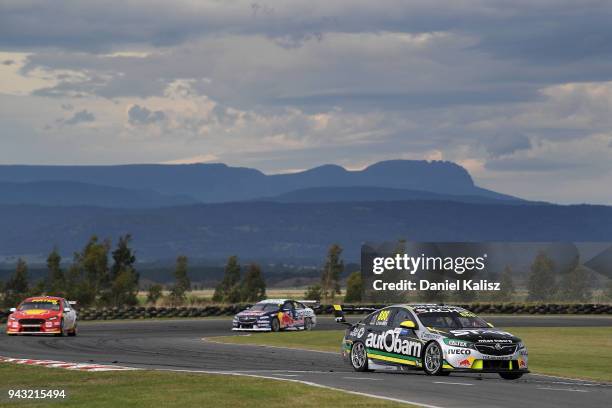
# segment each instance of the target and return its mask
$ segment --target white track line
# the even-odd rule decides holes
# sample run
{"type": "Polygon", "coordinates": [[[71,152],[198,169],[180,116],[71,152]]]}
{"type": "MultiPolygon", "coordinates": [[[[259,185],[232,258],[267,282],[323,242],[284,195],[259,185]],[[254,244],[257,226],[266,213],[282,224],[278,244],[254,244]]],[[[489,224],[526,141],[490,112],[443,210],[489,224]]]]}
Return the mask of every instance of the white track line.
{"type": "Polygon", "coordinates": [[[467,383],[452,382],[438,381],[433,381],[433,383],[437,384],[441,384],[458,385],[468,386],[472,386],[475,384],[467,383]]]}
{"type": "Polygon", "coordinates": [[[542,387],[537,387],[537,389],[544,390],[556,391],[560,391],[579,392],[587,393],[590,392],[586,390],[570,389],[560,388],[542,387]]]}

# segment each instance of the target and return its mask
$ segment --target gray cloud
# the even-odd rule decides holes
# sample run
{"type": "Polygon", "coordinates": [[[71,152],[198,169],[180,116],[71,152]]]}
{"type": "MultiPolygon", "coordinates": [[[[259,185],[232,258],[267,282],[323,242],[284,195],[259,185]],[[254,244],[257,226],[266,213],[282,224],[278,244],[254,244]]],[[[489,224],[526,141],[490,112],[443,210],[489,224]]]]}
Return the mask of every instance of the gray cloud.
{"type": "Polygon", "coordinates": [[[0,18],[0,45],[7,47],[32,48],[48,47],[85,50],[108,50],[123,44],[144,44],[156,46],[177,45],[206,35],[264,35],[293,46],[309,40],[319,40],[329,33],[383,32],[390,31],[409,33],[445,31],[465,34],[480,39],[473,47],[502,58],[517,58],[549,64],[602,58],[609,60],[612,53],[612,29],[609,23],[612,12],[612,3],[590,0],[576,3],[570,0],[556,1],[547,0],[510,2],[497,0],[484,3],[476,0],[434,2],[419,0],[408,3],[389,0],[372,3],[366,0],[353,1],[348,8],[341,3],[325,0],[314,0],[288,3],[281,0],[254,1],[248,0],[221,3],[214,1],[190,2],[186,1],[166,2],[133,1],[129,2],[106,1],[92,2],[75,6],[72,1],[65,1],[36,2],[36,8],[29,2],[3,2],[0,18]]]}
{"type": "Polygon", "coordinates": [[[76,125],[80,123],[84,123],[91,122],[95,121],[95,115],[92,113],[86,110],[82,110],[78,112],[77,112],[72,116],[68,119],[61,122],[67,125],[76,125]]]}
{"type": "Polygon", "coordinates": [[[145,107],[138,105],[134,105],[129,108],[128,113],[128,119],[130,123],[134,125],[143,124],[149,124],[162,121],[167,117],[163,111],[152,111],[145,107]]]}
{"type": "MultiPolygon", "coordinates": [[[[0,120],[18,122],[13,127],[29,134],[31,143],[19,150],[18,141],[11,141],[22,161],[49,161],[40,145],[57,149],[59,162],[92,163],[164,161],[194,156],[193,152],[210,152],[221,160],[237,165],[253,165],[271,172],[336,162],[353,168],[389,158],[429,158],[430,156],[465,163],[478,182],[489,183],[487,187],[530,198],[564,201],[580,195],[580,201],[592,183],[592,197],[600,202],[612,202],[609,192],[596,193],[598,186],[612,183],[608,134],[612,118],[612,3],[590,0],[577,4],[569,0],[504,1],[354,0],[350,5],[330,0],[286,1],[282,0],[219,2],[0,2],[0,46],[4,52],[28,53],[15,59],[23,78],[45,79],[29,96],[1,95],[0,120]],[[84,129],[69,124],[97,120],[86,147],[80,142],[84,129]],[[68,104],[82,111],[37,135],[49,123],[66,112],[68,104]],[[565,182],[583,186],[581,192],[558,184],[555,173],[563,173],[565,182]],[[143,130],[128,125],[164,124],[143,130]]],[[[0,151],[0,160],[18,160],[0,151]]]]}
{"type": "Polygon", "coordinates": [[[500,133],[486,138],[483,143],[487,151],[491,156],[496,157],[512,154],[520,150],[529,150],[532,146],[530,139],[523,134],[500,133]]]}

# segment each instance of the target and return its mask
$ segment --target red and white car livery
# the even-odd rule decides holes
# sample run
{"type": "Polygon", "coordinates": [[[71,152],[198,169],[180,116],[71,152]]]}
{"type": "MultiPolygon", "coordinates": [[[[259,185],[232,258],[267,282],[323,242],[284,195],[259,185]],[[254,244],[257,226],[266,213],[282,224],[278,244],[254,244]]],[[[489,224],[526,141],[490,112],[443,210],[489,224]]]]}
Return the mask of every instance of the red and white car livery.
{"type": "Polygon", "coordinates": [[[6,332],[9,335],[35,334],[58,335],[64,335],[75,336],[77,333],[77,314],[72,306],[75,302],[70,302],[60,297],[40,296],[25,299],[17,308],[11,308],[7,323],[6,332]]]}
{"type": "Polygon", "coordinates": [[[243,311],[234,316],[232,324],[233,331],[268,331],[277,332],[281,330],[311,330],[316,324],[316,316],[313,309],[304,304],[317,303],[312,301],[297,301],[289,299],[269,299],[258,302],[250,308],[243,311]]]}

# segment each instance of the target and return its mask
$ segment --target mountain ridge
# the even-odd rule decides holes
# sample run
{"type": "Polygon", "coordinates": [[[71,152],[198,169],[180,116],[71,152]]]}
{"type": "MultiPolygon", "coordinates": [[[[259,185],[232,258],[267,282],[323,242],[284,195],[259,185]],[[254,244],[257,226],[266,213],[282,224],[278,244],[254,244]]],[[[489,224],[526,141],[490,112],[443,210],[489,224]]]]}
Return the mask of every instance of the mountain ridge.
{"type": "Polygon", "coordinates": [[[466,169],[452,162],[440,161],[391,160],[375,163],[361,170],[349,170],[337,165],[325,165],[295,173],[267,175],[256,169],[244,167],[232,167],[222,163],[208,163],[175,165],[163,164],[141,164],[94,166],[74,166],[0,165],[0,182],[27,183],[42,181],[62,181],[138,190],[151,190],[163,195],[191,197],[203,203],[242,201],[277,195],[304,188],[344,186],[380,187],[426,191],[444,194],[470,196],[474,195],[503,200],[517,198],[476,186],[466,169]]]}

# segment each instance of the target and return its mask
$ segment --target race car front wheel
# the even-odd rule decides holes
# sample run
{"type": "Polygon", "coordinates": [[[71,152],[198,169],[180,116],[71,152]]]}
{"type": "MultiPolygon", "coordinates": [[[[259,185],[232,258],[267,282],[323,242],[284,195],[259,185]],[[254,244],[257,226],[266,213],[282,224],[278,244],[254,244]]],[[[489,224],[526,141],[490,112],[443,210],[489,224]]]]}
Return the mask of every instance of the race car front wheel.
{"type": "Polygon", "coordinates": [[[498,374],[500,375],[500,377],[506,380],[515,380],[521,378],[523,374],[521,373],[506,372],[502,372],[498,374]]]}
{"type": "Polygon", "coordinates": [[[426,346],[425,351],[423,358],[423,366],[424,370],[427,375],[443,375],[442,366],[443,359],[442,352],[441,348],[437,342],[431,342],[426,346]]]}
{"type": "Polygon", "coordinates": [[[76,321],[73,328],[68,334],[68,336],[76,336],[77,334],[77,326],[76,321]]]}
{"type": "Polygon", "coordinates": [[[280,323],[278,319],[279,318],[274,317],[271,321],[270,323],[271,331],[274,332],[279,332],[280,330],[280,323]]]}
{"type": "Polygon", "coordinates": [[[310,331],[312,328],[312,320],[309,318],[305,318],[304,323],[304,330],[306,331],[310,331]]]}
{"type": "Polygon", "coordinates": [[[360,342],[354,342],[351,348],[350,356],[350,360],[351,364],[355,371],[361,372],[368,371],[368,361],[366,349],[364,343],[360,342]]]}
{"type": "Polygon", "coordinates": [[[60,325],[60,331],[56,336],[62,337],[66,335],[65,324],[65,322],[63,318],[62,319],[60,325]]]}

